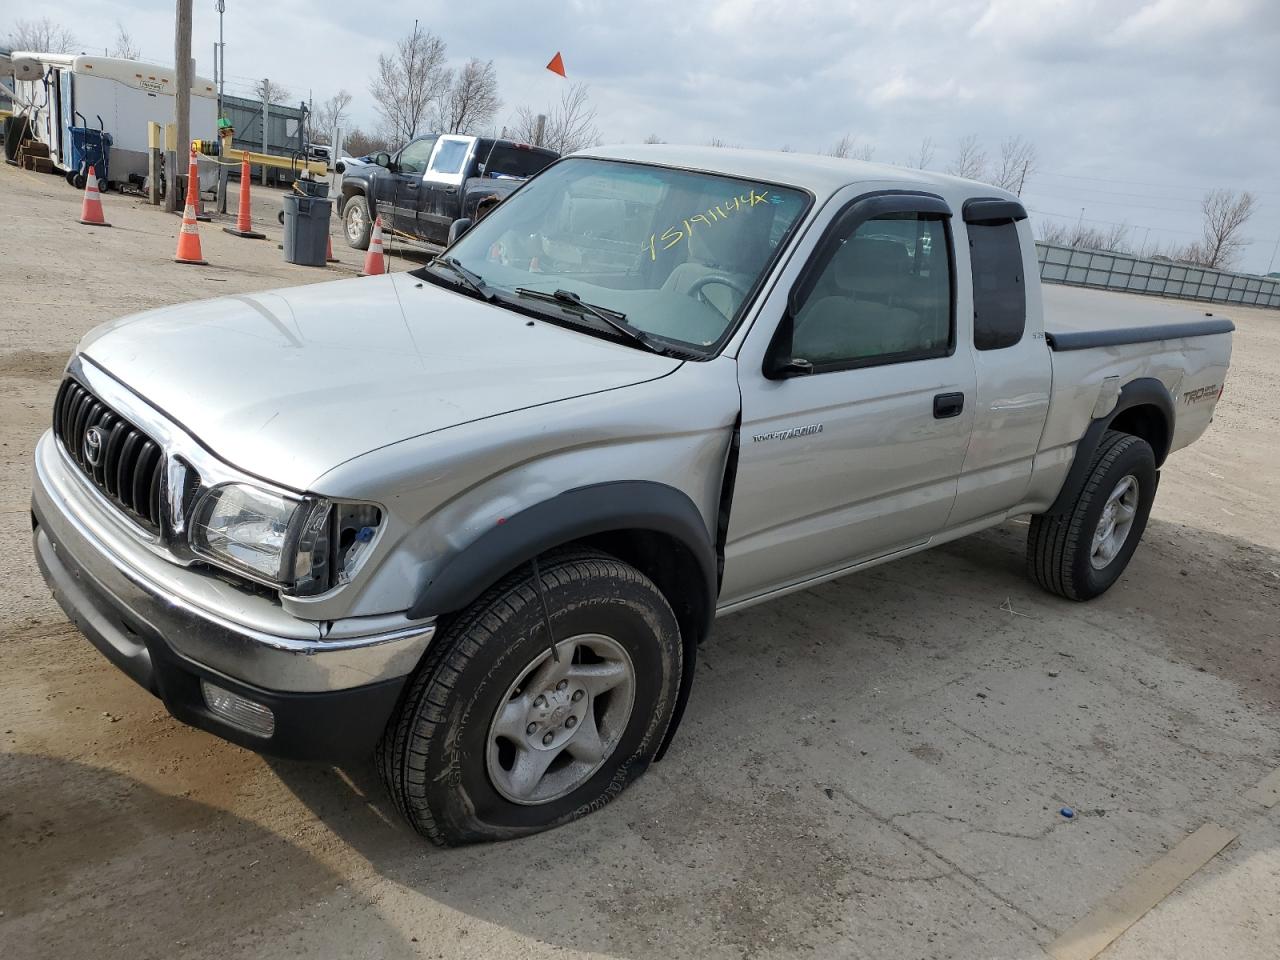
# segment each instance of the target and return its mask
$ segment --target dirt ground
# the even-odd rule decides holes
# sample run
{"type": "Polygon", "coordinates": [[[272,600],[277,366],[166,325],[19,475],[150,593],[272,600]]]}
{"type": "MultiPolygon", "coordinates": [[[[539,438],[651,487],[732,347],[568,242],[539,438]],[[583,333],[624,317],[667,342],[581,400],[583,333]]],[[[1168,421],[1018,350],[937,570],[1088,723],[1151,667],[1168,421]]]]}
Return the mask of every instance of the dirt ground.
{"type": "Polygon", "coordinates": [[[30,552],[30,451],[44,428],[64,361],[80,335],[102,320],[168,303],[352,275],[361,257],[336,240],[342,263],[322,270],[286,265],[276,247],[278,194],[259,190],[256,206],[268,241],[243,240],[202,225],[205,268],[172,264],[178,220],[116,194],[105,195],[110,230],[77,225],[80,197],[59,180],[0,165],[0,538],[13,547],[0,553],[0,955],[6,958],[355,957],[733,957],[1040,958],[1062,934],[1205,822],[1221,823],[1239,837],[1110,946],[1105,958],[1275,958],[1280,940],[1280,811],[1245,795],[1280,763],[1280,312],[1225,308],[1238,324],[1232,373],[1209,435],[1168,462],[1145,541],[1119,585],[1099,601],[1079,606],[1042,594],[1022,574],[1025,520],[720,620],[702,653],[690,712],[668,757],[612,805],[574,826],[520,842],[448,851],[428,847],[398,821],[369,767],[308,766],[265,759],[178,723],[80,637],[48,596],[30,552]]]}

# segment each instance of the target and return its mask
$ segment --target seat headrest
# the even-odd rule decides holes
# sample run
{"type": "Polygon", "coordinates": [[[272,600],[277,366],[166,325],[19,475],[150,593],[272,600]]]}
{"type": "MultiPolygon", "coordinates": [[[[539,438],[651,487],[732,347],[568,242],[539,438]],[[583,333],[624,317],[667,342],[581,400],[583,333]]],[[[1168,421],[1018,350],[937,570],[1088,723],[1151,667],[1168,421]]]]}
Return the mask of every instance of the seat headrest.
{"type": "Polygon", "coordinates": [[[906,247],[897,241],[870,237],[856,237],[844,242],[832,257],[831,268],[837,286],[846,293],[873,296],[893,290],[900,285],[900,280],[910,271],[910,258],[906,247]]]}
{"type": "Polygon", "coordinates": [[[620,237],[625,217],[625,207],[622,200],[615,198],[575,197],[569,199],[569,230],[572,234],[599,238],[616,239],[620,237]]]}

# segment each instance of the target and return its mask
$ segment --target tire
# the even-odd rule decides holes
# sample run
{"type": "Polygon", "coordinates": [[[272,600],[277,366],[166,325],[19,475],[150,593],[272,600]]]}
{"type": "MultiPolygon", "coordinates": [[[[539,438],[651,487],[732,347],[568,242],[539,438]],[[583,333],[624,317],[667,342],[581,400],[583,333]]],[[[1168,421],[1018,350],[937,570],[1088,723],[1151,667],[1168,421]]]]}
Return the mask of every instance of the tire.
{"type": "Polygon", "coordinates": [[[347,201],[343,211],[343,222],[344,234],[350,247],[360,250],[367,250],[372,232],[372,223],[366,197],[361,194],[354,194],[347,201]]]}
{"type": "Polygon", "coordinates": [[[663,594],[642,572],[604,553],[578,551],[547,555],[541,562],[541,580],[561,661],[552,664],[542,610],[530,567],[515,573],[491,589],[460,614],[431,649],[411,681],[378,746],[376,765],[398,810],[421,835],[442,846],[508,839],[536,833],[571,821],[605,805],[646,769],[663,740],[677,701],[682,669],[682,647],[678,623],[663,594]],[[581,677],[574,673],[570,687],[543,685],[543,671],[578,670],[626,664],[632,670],[631,679],[601,694],[580,689],[581,677]],[[557,756],[537,782],[544,795],[528,792],[522,802],[510,793],[520,758],[546,755],[554,750],[557,756]],[[563,710],[581,710],[576,730],[569,717],[539,727],[543,717],[524,712],[541,701],[546,712],[561,697],[552,719],[563,710]],[[523,748],[501,733],[502,719],[514,711],[514,738],[530,734],[523,748]],[[566,740],[563,747],[538,748],[552,737],[586,735],[598,730],[598,739],[566,740]],[[604,641],[615,660],[595,662],[587,645],[604,641]],[[579,761],[581,743],[592,743],[602,756],[579,761]],[[503,749],[515,759],[504,769],[503,749]]]}
{"type": "Polygon", "coordinates": [[[1031,520],[1027,548],[1027,564],[1030,577],[1046,590],[1073,601],[1090,600],[1107,591],[1123,573],[1143,534],[1154,498],[1158,478],[1153,451],[1144,439],[1109,429],[1093,455],[1087,479],[1071,508],[1060,515],[1037,515],[1031,520]],[[1104,515],[1114,495],[1121,494],[1109,517],[1117,534],[1096,545],[1095,536],[1105,532],[1104,515]],[[1124,516],[1127,508],[1133,509],[1128,528],[1116,546],[1121,524],[1117,518],[1124,516]],[[1135,490],[1122,488],[1128,480],[1137,485],[1135,490]]]}

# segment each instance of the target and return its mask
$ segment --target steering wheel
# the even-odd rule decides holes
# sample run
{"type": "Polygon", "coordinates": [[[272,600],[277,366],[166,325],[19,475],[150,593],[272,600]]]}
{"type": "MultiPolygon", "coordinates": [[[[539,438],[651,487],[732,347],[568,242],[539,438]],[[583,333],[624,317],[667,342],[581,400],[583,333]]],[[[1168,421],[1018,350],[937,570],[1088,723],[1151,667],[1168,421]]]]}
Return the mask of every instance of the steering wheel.
{"type": "Polygon", "coordinates": [[[732,315],[727,313],[705,296],[703,291],[706,286],[716,284],[726,287],[740,296],[740,302],[747,298],[747,291],[736,282],[722,275],[708,275],[698,279],[692,283],[687,292],[688,295],[713,308],[728,320],[732,319],[732,315]]]}

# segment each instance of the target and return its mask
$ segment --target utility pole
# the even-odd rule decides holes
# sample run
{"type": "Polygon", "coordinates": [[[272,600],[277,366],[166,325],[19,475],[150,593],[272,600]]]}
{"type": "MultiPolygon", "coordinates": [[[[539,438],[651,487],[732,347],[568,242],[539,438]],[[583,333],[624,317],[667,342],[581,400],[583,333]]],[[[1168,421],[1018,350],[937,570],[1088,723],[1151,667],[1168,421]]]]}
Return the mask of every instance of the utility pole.
{"type": "MultiPolygon", "coordinates": [[[[268,78],[264,78],[262,88],[262,153],[269,154],[268,141],[269,101],[270,87],[270,82],[268,78]]],[[[264,164],[262,167],[261,182],[264,187],[267,182],[268,167],[264,164]]]]}
{"type": "Polygon", "coordinates": [[[225,0],[217,0],[216,7],[219,17],[219,37],[217,47],[217,55],[215,59],[215,78],[218,84],[218,117],[223,118],[223,102],[225,82],[225,44],[223,40],[223,16],[225,12],[225,0]]]}
{"type": "Polygon", "coordinates": [[[1016,194],[1020,198],[1025,181],[1025,178],[1027,174],[1029,165],[1029,159],[1024,161],[1024,164],[1021,173],[1016,194]]]}
{"type": "MultiPolygon", "coordinates": [[[[175,49],[175,85],[174,94],[176,137],[176,167],[180,167],[190,154],[190,101],[193,77],[192,72],[191,42],[192,26],[192,0],[176,0],[175,49]]],[[[180,209],[181,201],[177,183],[178,169],[167,171],[166,209],[173,213],[180,209]]]]}

